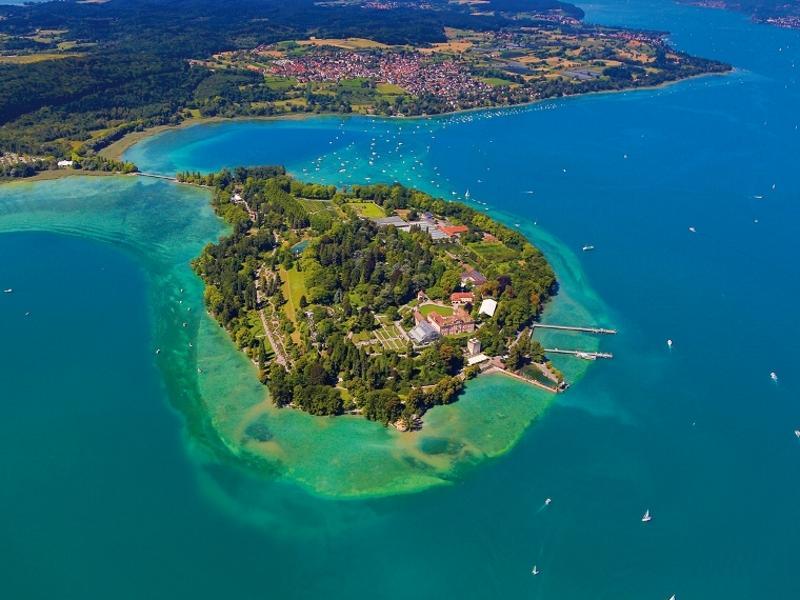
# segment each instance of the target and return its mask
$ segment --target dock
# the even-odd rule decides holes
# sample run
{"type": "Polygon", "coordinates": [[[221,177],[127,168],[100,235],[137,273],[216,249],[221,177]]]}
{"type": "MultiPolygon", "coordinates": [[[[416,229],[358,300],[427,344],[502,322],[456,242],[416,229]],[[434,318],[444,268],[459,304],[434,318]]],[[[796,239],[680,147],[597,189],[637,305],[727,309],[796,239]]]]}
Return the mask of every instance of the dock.
{"type": "Polygon", "coordinates": [[[169,176],[150,173],[140,172],[135,172],[135,173],[130,174],[134,176],[151,178],[165,180],[174,182],[178,181],[176,177],[169,176]]]}
{"type": "Polygon", "coordinates": [[[577,332],[586,333],[606,335],[614,335],[618,332],[614,329],[587,326],[586,327],[580,326],[570,326],[547,324],[534,323],[533,328],[553,330],[577,332]]]}
{"type": "Polygon", "coordinates": [[[599,358],[604,359],[612,359],[614,354],[603,352],[584,351],[568,349],[550,348],[545,348],[545,353],[556,354],[569,355],[588,360],[594,360],[599,358]]]}

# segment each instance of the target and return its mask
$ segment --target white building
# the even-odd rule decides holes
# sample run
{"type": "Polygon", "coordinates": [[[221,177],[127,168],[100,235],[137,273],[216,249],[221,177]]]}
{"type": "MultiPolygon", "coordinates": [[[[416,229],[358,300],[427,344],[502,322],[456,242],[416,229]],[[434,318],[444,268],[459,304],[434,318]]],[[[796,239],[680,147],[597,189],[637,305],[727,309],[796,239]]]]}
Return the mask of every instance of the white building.
{"type": "Polygon", "coordinates": [[[60,160],[56,165],[60,168],[70,168],[74,166],[74,161],[72,160],[60,160]]]}
{"type": "Polygon", "coordinates": [[[497,308],[498,304],[496,300],[489,298],[487,298],[482,301],[479,311],[479,314],[484,314],[490,317],[494,316],[497,308]]]}

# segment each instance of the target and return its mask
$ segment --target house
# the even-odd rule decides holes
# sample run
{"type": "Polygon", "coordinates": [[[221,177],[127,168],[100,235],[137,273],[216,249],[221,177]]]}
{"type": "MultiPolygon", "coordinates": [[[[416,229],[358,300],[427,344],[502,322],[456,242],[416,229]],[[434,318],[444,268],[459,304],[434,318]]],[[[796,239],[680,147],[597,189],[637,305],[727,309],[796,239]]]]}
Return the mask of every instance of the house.
{"type": "Polygon", "coordinates": [[[439,334],[443,336],[454,335],[465,333],[472,333],[475,329],[475,322],[468,313],[459,307],[455,310],[453,315],[449,316],[444,316],[435,312],[431,312],[428,316],[428,321],[439,334]]]}
{"type": "Polygon", "coordinates": [[[439,225],[438,229],[443,233],[449,238],[451,239],[469,231],[468,227],[461,225],[439,225]]]}
{"type": "Polygon", "coordinates": [[[428,321],[423,320],[418,322],[416,326],[410,330],[408,334],[410,339],[417,345],[422,345],[430,343],[436,340],[439,336],[439,334],[433,326],[428,321]]]}
{"type": "Polygon", "coordinates": [[[420,305],[421,304],[430,300],[424,290],[420,290],[417,295],[417,301],[420,305]]]}
{"type": "Polygon", "coordinates": [[[73,160],[61,160],[57,162],[58,169],[59,168],[69,168],[73,167],[75,163],[74,162],[73,160]]]}
{"type": "Polygon", "coordinates": [[[481,353],[481,342],[476,338],[471,338],[467,344],[467,351],[470,356],[475,356],[481,353]]]}
{"type": "Polygon", "coordinates": [[[487,281],[486,277],[479,272],[473,268],[467,267],[462,273],[461,278],[461,282],[462,286],[472,285],[477,286],[484,285],[487,281]]]}
{"type": "Polygon", "coordinates": [[[479,314],[484,314],[490,317],[493,317],[496,311],[498,304],[496,300],[489,298],[483,300],[479,309],[479,314]]]}
{"type": "Polygon", "coordinates": [[[471,292],[457,292],[450,295],[450,301],[452,305],[457,306],[464,306],[472,304],[474,301],[474,294],[471,292]]]}

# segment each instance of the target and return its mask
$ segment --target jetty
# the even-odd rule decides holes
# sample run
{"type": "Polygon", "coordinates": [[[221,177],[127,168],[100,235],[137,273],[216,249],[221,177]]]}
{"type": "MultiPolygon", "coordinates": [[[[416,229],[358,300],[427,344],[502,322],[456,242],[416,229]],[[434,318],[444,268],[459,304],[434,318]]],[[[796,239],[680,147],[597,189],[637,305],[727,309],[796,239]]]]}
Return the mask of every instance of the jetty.
{"type": "Polygon", "coordinates": [[[618,332],[614,329],[586,326],[571,326],[548,324],[534,323],[533,328],[576,332],[606,335],[614,335],[618,332]]]}
{"type": "Polygon", "coordinates": [[[614,354],[603,352],[585,351],[568,349],[552,348],[544,348],[545,353],[569,355],[589,360],[594,360],[599,358],[604,359],[612,359],[614,354]]]}
{"type": "Polygon", "coordinates": [[[136,172],[131,174],[134,176],[145,177],[150,178],[166,180],[176,182],[178,181],[176,177],[169,176],[150,173],[140,172],[136,172]]]}

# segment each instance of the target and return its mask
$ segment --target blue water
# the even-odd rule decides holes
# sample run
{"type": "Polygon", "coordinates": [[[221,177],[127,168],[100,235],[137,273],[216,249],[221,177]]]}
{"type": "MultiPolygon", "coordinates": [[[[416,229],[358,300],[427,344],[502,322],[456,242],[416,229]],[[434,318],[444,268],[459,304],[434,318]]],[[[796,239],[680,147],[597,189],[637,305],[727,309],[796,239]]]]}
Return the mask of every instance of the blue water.
{"type": "Polygon", "coordinates": [[[0,236],[0,285],[29,290],[0,298],[2,401],[0,478],[1,587],[13,598],[211,597],[492,597],[570,599],[786,599],[800,596],[796,548],[800,533],[800,443],[792,433],[800,427],[798,351],[800,274],[795,258],[800,189],[797,175],[800,147],[799,33],[752,24],[742,15],[680,6],[664,0],[604,1],[585,6],[589,20],[667,30],[680,49],[733,63],[736,72],[653,90],[556,101],[526,109],[420,121],[388,122],[362,118],[223,124],[171,132],[134,147],[127,155],[146,170],[162,172],[281,161],[301,177],[339,183],[396,178],[454,198],[469,188],[479,207],[520,227],[545,249],[566,284],[561,302],[589,307],[594,318],[621,331],[602,344],[616,359],[597,364],[536,423],[511,453],[470,473],[451,487],[377,501],[341,502],[282,492],[230,467],[205,463],[186,450],[179,419],[169,411],[152,359],[140,268],[133,259],[106,244],[33,233],[0,236]],[[648,527],[639,522],[646,507],[655,515],[648,527]],[[597,246],[593,253],[579,252],[586,242],[597,246]]]}

